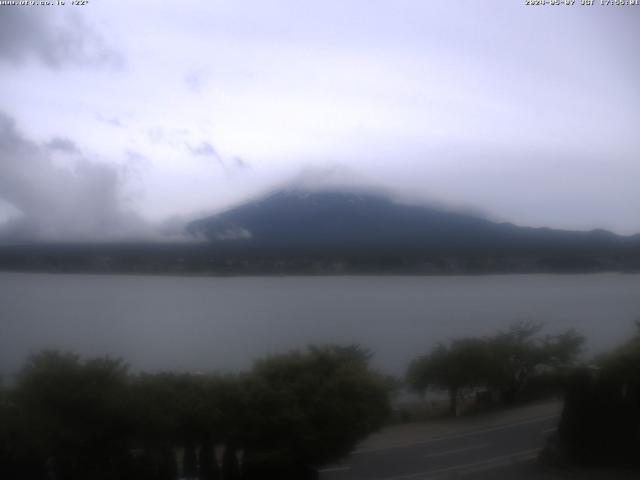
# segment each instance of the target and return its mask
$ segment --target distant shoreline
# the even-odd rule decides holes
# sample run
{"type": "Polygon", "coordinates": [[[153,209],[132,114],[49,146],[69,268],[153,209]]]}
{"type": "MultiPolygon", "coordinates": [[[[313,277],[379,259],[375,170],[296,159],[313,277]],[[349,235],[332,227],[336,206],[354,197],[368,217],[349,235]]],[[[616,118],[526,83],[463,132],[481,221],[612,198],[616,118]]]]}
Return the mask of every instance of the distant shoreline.
{"type": "Polygon", "coordinates": [[[366,276],[444,276],[553,273],[571,274],[609,272],[640,273],[640,251],[635,249],[601,250],[570,248],[519,249],[479,248],[459,252],[453,245],[449,250],[427,249],[422,252],[385,249],[381,250],[353,249],[347,248],[331,251],[324,249],[224,249],[205,244],[193,245],[163,244],[32,244],[28,245],[0,246],[0,271],[55,273],[92,273],[188,276],[334,276],[343,275],[366,276]]]}
{"type": "Polygon", "coordinates": [[[368,272],[314,273],[225,273],[211,272],[207,273],[199,272],[163,272],[157,271],[153,272],[117,271],[94,271],[88,270],[82,271],[46,270],[9,270],[0,268],[0,274],[64,275],[68,276],[81,275],[104,276],[158,277],[179,278],[295,278],[334,277],[405,277],[409,278],[418,277],[444,278],[449,277],[488,277],[516,275],[520,276],[529,275],[556,275],[561,276],[584,275],[605,275],[609,274],[636,275],[640,274],[640,270],[616,270],[582,271],[512,271],[490,272],[471,272],[467,273],[459,272],[435,273],[368,272]]]}

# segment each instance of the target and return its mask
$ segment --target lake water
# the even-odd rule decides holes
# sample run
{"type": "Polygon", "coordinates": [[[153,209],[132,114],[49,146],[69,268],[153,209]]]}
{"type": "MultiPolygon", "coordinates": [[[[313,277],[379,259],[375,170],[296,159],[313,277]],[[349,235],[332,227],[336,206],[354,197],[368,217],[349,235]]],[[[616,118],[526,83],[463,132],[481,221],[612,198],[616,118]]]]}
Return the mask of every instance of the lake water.
{"type": "Polygon", "coordinates": [[[573,327],[587,336],[591,353],[613,346],[634,331],[633,320],[640,318],[640,275],[610,274],[576,275],[512,275],[424,277],[187,277],[31,274],[0,273],[0,372],[8,373],[19,367],[29,353],[49,347],[90,355],[107,354],[124,358],[134,369],[155,370],[227,371],[248,368],[256,357],[316,343],[359,343],[374,351],[373,365],[388,373],[401,374],[411,358],[430,349],[435,343],[455,336],[491,334],[520,318],[543,321],[549,334],[573,327]]]}

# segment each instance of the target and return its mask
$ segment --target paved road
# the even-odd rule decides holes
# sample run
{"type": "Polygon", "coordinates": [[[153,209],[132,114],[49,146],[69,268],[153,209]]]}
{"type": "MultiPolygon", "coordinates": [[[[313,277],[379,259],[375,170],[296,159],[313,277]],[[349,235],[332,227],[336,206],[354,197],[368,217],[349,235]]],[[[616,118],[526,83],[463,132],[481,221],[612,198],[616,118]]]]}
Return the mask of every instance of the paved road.
{"type": "Polygon", "coordinates": [[[364,448],[356,451],[343,464],[324,469],[320,473],[321,480],[417,480],[444,479],[463,477],[471,479],[482,478],[523,478],[523,468],[532,468],[533,461],[548,435],[555,429],[559,417],[555,413],[509,423],[407,443],[402,445],[383,446],[376,448],[364,448]]]}

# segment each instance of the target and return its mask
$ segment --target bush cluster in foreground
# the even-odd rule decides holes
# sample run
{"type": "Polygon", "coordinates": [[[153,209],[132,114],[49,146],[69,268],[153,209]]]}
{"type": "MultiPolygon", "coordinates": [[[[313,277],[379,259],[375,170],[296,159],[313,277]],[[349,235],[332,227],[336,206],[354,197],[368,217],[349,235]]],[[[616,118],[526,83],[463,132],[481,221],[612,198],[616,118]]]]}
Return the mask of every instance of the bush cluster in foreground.
{"type": "Polygon", "coordinates": [[[385,380],[368,367],[369,353],[356,346],[325,346],[268,357],[257,362],[251,371],[237,375],[204,375],[169,373],[132,374],[121,360],[102,358],[83,360],[72,354],[48,351],[32,356],[19,374],[15,386],[3,392],[0,401],[0,478],[75,480],[127,479],[172,480],[178,477],[208,479],[258,478],[311,479],[316,468],[347,455],[357,442],[382,425],[389,412],[389,395],[385,380]]]}

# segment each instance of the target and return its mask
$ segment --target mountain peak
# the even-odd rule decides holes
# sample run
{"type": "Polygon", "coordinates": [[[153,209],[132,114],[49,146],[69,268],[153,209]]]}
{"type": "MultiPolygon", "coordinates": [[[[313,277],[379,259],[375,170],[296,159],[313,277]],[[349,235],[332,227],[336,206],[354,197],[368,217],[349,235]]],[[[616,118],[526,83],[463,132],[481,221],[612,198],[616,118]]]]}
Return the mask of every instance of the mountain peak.
{"type": "Polygon", "coordinates": [[[265,253],[319,255],[482,255],[525,254],[529,252],[584,251],[595,251],[610,248],[625,240],[607,231],[570,232],[545,228],[536,229],[516,226],[508,223],[497,223],[465,213],[454,212],[432,207],[400,204],[377,192],[338,190],[306,190],[298,188],[286,188],[213,216],[196,221],[188,225],[188,231],[211,241],[216,248],[231,248],[265,253]]]}

